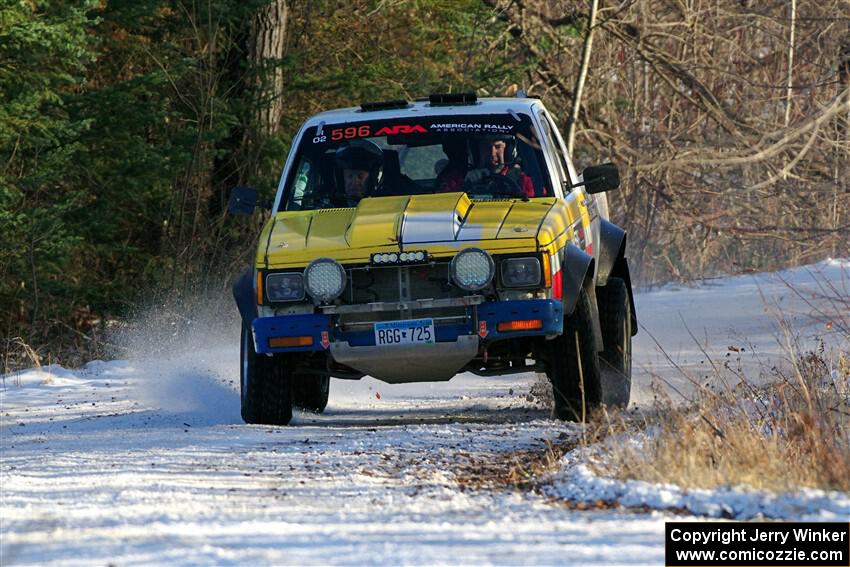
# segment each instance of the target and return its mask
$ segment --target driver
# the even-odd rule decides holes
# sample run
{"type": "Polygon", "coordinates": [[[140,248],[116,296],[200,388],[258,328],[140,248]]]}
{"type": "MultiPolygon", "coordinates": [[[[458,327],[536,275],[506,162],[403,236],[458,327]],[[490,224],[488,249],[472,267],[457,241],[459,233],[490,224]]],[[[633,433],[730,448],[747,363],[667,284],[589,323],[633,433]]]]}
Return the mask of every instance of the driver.
{"type": "Polygon", "coordinates": [[[476,167],[471,169],[466,165],[460,167],[457,159],[444,149],[450,160],[449,165],[438,177],[438,183],[441,191],[445,192],[456,191],[464,191],[463,186],[480,184],[486,181],[488,177],[503,176],[510,178],[518,185],[523,195],[528,198],[535,197],[535,190],[531,178],[523,172],[519,164],[516,149],[516,141],[513,136],[503,135],[485,135],[478,138],[473,144],[477,143],[476,167]]]}
{"type": "Polygon", "coordinates": [[[338,149],[335,154],[335,162],[341,173],[341,177],[343,193],[342,198],[348,206],[353,207],[364,197],[374,194],[380,177],[380,171],[383,161],[383,153],[377,145],[367,140],[359,140],[347,146],[338,149]]]}
{"type": "Polygon", "coordinates": [[[472,184],[481,183],[486,177],[499,175],[507,177],[516,182],[525,196],[530,198],[535,196],[535,190],[531,178],[523,172],[518,162],[515,137],[506,135],[489,135],[478,138],[478,168],[469,170],[465,177],[465,182],[472,184]],[[506,161],[506,153],[510,159],[506,161]]]}

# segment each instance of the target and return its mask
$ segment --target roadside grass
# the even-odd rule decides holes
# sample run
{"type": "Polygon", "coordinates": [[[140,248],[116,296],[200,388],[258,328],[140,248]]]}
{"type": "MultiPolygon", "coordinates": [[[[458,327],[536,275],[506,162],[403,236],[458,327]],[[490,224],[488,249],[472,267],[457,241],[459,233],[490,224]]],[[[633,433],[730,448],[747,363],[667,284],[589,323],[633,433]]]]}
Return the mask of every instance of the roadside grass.
{"type": "MultiPolygon", "coordinates": [[[[769,376],[768,380],[757,378],[727,364],[709,360],[715,374],[714,384],[723,384],[719,391],[708,388],[682,370],[682,374],[696,387],[696,394],[685,404],[674,404],[665,389],[657,381],[654,385],[655,401],[650,408],[638,413],[600,412],[591,423],[587,446],[601,447],[605,458],[594,464],[598,473],[610,477],[674,484],[686,488],[709,488],[732,485],[747,485],[757,489],[783,491],[804,487],[850,492],[850,292],[820,282],[821,299],[828,298],[827,310],[810,301],[811,317],[831,337],[829,349],[822,340],[814,351],[801,350],[789,322],[780,316],[781,339],[785,353],[785,362],[775,366],[762,365],[759,374],[769,376]]],[[[792,293],[803,299],[807,296],[786,283],[792,293]]]]}
{"type": "Polygon", "coordinates": [[[779,371],[776,382],[758,387],[746,382],[720,394],[702,389],[690,404],[674,406],[668,397],[659,394],[655,406],[636,423],[635,418],[620,414],[597,417],[597,441],[602,443],[608,453],[604,463],[595,465],[598,473],[623,479],[635,479],[658,483],[669,483],[688,488],[710,488],[729,485],[747,485],[757,489],[783,491],[803,487],[850,491],[850,402],[847,384],[850,379],[850,359],[845,351],[830,361],[820,352],[808,352],[795,357],[789,371],[779,371]]]}

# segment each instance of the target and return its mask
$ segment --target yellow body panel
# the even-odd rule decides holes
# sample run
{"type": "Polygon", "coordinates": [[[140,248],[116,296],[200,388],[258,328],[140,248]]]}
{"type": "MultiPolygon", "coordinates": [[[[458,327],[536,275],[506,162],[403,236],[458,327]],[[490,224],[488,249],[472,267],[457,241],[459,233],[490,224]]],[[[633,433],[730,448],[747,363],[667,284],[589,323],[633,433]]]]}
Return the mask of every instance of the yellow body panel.
{"type": "Polygon", "coordinates": [[[262,231],[256,261],[259,268],[302,268],[318,257],[331,257],[344,264],[368,263],[373,253],[412,250],[427,250],[432,257],[451,257],[465,247],[478,247],[495,254],[547,251],[552,253],[564,246],[573,235],[570,227],[582,216],[581,206],[572,199],[540,198],[528,200],[473,201],[464,193],[439,194],[365,198],[354,208],[281,212],[268,222],[262,231]]]}

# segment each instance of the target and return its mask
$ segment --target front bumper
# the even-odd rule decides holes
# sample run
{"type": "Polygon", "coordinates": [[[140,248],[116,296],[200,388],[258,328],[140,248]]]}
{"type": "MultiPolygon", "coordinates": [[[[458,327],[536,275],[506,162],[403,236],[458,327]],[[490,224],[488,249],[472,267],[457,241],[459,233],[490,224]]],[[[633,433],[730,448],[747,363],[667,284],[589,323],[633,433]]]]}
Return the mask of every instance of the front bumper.
{"type": "MultiPolygon", "coordinates": [[[[560,299],[540,299],[536,300],[518,300],[495,302],[483,302],[477,305],[470,305],[466,308],[467,316],[465,323],[435,324],[435,343],[458,343],[460,337],[476,336],[479,344],[486,344],[522,337],[561,335],[563,327],[563,306],[560,299]],[[538,320],[542,322],[541,329],[501,332],[497,329],[500,322],[538,320]]],[[[256,351],[260,353],[297,352],[317,352],[330,349],[333,344],[339,344],[340,348],[375,347],[374,331],[343,331],[336,326],[336,316],[331,314],[306,314],[255,318],[252,324],[256,351]],[[305,346],[280,347],[276,348],[269,345],[273,338],[312,337],[312,344],[305,346]]],[[[462,339],[467,348],[471,339],[462,339]]],[[[381,347],[394,350],[399,347],[381,347]]]]}

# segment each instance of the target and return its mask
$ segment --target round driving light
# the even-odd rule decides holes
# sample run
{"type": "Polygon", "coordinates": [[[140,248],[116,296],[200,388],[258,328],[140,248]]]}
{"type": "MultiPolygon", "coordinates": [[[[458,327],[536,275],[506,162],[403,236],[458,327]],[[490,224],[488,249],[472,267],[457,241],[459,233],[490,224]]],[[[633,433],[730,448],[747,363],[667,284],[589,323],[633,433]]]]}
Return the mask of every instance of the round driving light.
{"type": "Polygon", "coordinates": [[[421,251],[419,251],[412,255],[415,257],[413,259],[417,261],[423,261],[425,258],[425,253],[421,251]]]}
{"type": "Polygon", "coordinates": [[[475,248],[468,248],[457,254],[453,259],[450,266],[452,278],[458,286],[465,290],[472,291],[483,289],[490,283],[494,275],[495,267],[492,257],[485,251],[475,248]]]}
{"type": "Polygon", "coordinates": [[[396,253],[393,253],[389,254],[389,261],[391,262],[395,262],[398,260],[398,256],[396,253]]]}
{"type": "Polygon", "coordinates": [[[410,260],[411,258],[409,254],[405,252],[402,252],[400,255],[400,259],[402,262],[406,262],[410,260]]]}
{"type": "Polygon", "coordinates": [[[319,258],[310,263],[304,271],[304,276],[306,291],[314,300],[327,303],[340,296],[345,289],[345,270],[338,262],[330,258],[319,258]]]}
{"type": "Polygon", "coordinates": [[[381,261],[385,263],[389,261],[390,259],[389,255],[385,253],[381,254],[381,261]]]}

